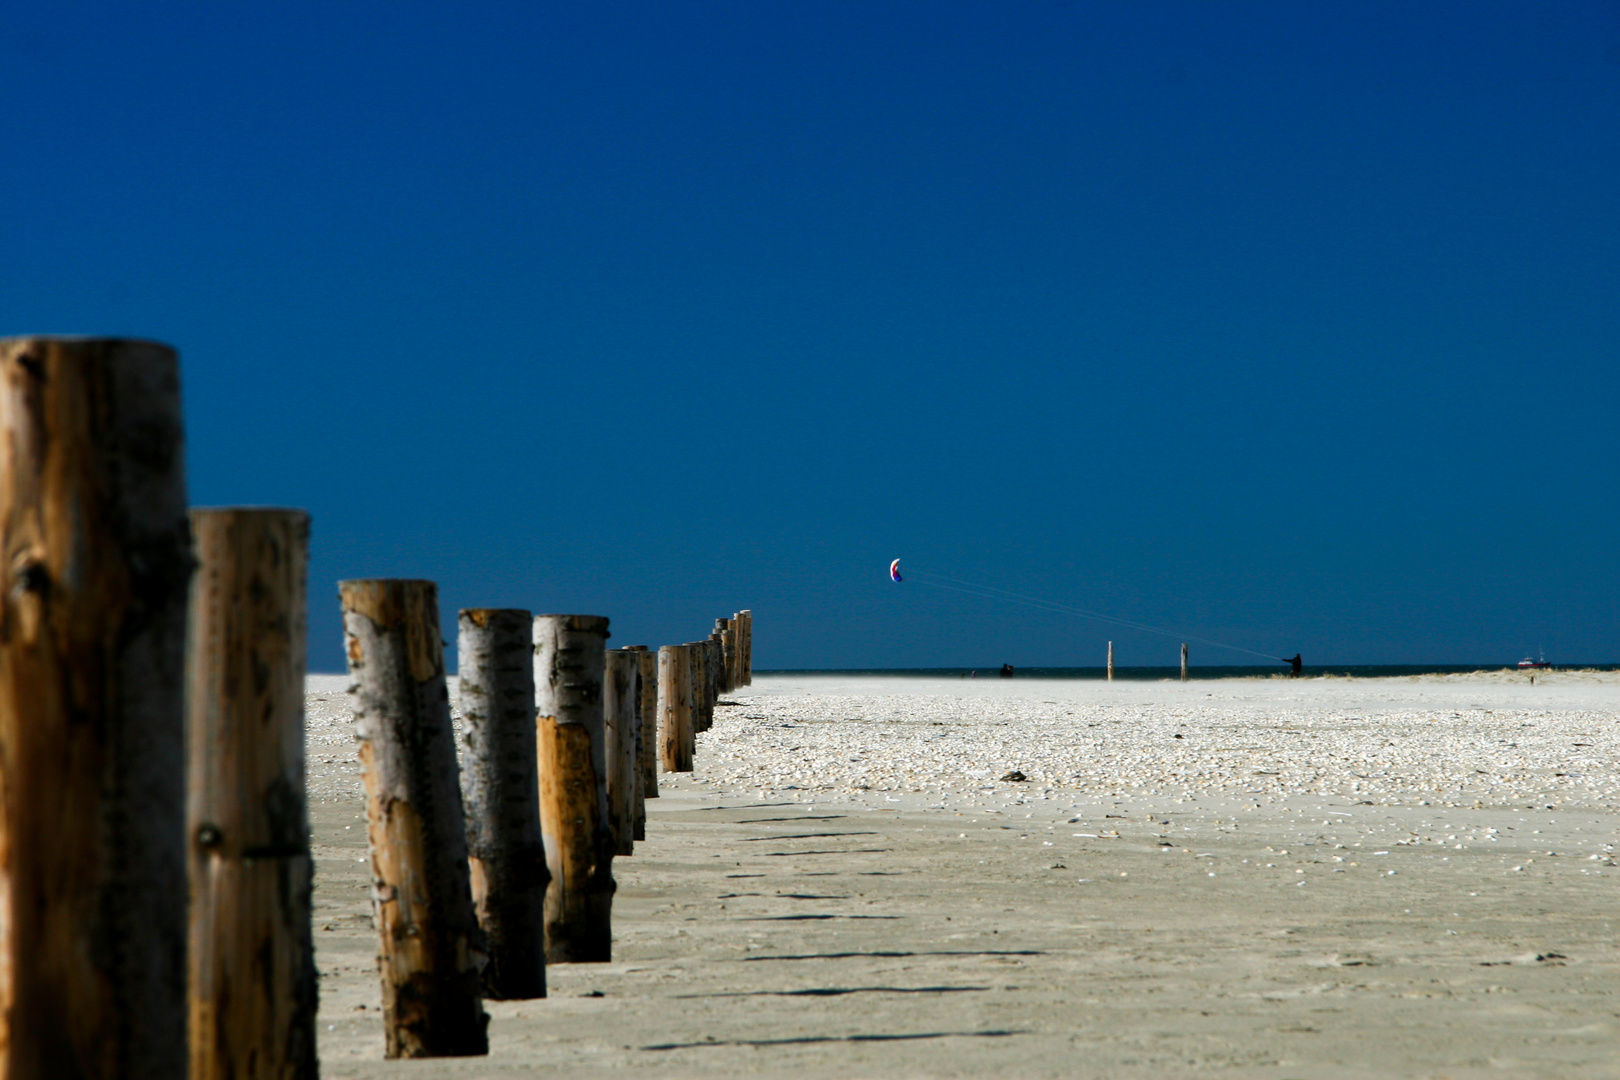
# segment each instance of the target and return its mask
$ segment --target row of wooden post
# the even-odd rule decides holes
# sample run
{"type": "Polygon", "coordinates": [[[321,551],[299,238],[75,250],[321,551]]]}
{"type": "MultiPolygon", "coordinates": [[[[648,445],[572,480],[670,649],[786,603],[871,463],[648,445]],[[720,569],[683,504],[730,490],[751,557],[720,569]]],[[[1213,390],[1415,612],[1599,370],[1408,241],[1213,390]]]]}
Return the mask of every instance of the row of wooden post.
{"type": "MultiPolygon", "coordinates": [[[[310,929],[312,874],[304,767],[304,673],[308,515],[292,509],[187,510],[177,356],[167,346],[123,339],[0,339],[0,533],[7,579],[0,593],[0,1080],[315,1077],[317,980],[310,929]]],[[[608,959],[612,859],[645,835],[644,798],[656,797],[656,756],[690,770],[693,735],[711,722],[718,694],[751,682],[751,613],[738,612],[703,643],[606,651],[607,619],[488,609],[461,612],[458,643],[467,774],[457,771],[434,585],[428,581],[344,581],[340,590],[363,772],[389,1056],[483,1053],[487,1046],[482,998],[543,996],[545,961],[608,959]]]]}
{"type": "MultiPolygon", "coordinates": [[[[697,732],[708,729],[719,694],[749,680],[737,657],[727,664],[721,636],[680,646],[607,649],[609,619],[590,615],[538,615],[516,609],[470,609],[459,612],[458,647],[467,770],[463,816],[433,582],[411,580],[358,580],[339,583],[365,789],[388,1057],[455,1056],[488,1052],[482,1000],[544,997],[546,964],[611,960],[612,861],[645,837],[645,799],[657,797],[654,744],[659,738],[667,771],[690,771],[697,732]]],[[[746,629],[749,612],[734,617],[746,629]]]]}

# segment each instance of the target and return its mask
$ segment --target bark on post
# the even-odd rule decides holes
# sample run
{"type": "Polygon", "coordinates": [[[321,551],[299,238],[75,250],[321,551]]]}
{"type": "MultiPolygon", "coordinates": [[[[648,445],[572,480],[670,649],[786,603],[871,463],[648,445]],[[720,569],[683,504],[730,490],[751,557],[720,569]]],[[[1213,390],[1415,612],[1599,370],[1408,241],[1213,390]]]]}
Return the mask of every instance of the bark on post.
{"type": "Polygon", "coordinates": [[[462,715],[466,770],[463,780],[471,889],[475,913],[485,936],[488,961],[482,973],[483,992],[492,999],[526,999],[546,996],[543,909],[548,876],[541,835],[532,656],[532,613],[518,609],[465,609],[458,617],[459,704],[462,715]]]}
{"type": "Polygon", "coordinates": [[[1113,641],[1108,641],[1107,646],[1106,673],[1107,681],[1114,681],[1114,654],[1113,641]]]}
{"type": "Polygon", "coordinates": [[[693,689],[691,674],[691,649],[686,645],[661,646],[658,656],[658,721],[661,763],[666,772],[692,772],[694,739],[692,735],[693,689]]]}
{"type": "Polygon", "coordinates": [[[534,621],[536,690],[542,833],[551,878],[546,891],[544,920],[548,963],[605,962],[611,960],[612,840],[607,827],[606,766],[603,688],[608,618],[583,615],[540,615],[534,621]]]}
{"type": "Polygon", "coordinates": [[[1184,682],[1188,681],[1188,644],[1182,643],[1180,649],[1180,680],[1184,682]]]}
{"type": "Polygon", "coordinates": [[[312,870],[305,784],[304,684],[309,516],[298,509],[209,509],[191,513],[199,569],[193,584],[187,671],[187,822],[190,885],[189,1022],[190,1080],[232,1080],[239,1077],[316,1078],[317,979],[310,922],[312,870]]]}
{"type": "Polygon", "coordinates": [[[634,807],[634,788],[637,776],[635,742],[640,701],[639,662],[635,653],[628,649],[607,650],[604,683],[604,716],[606,739],[608,821],[616,856],[633,855],[634,807]]]}
{"type": "Polygon", "coordinates": [[[481,1055],[487,1053],[486,1020],[480,997],[482,942],[471,897],[466,833],[443,664],[436,587],[431,581],[375,579],[339,582],[351,683],[350,691],[365,790],[373,883],[373,911],[378,934],[387,1058],[481,1055]]]}
{"type": "Polygon", "coordinates": [[[659,691],[658,654],[641,647],[639,659],[641,683],[641,726],[638,741],[638,751],[641,773],[641,782],[638,786],[638,801],[635,840],[645,839],[645,799],[657,798],[658,738],[658,697],[659,691]]]}
{"type": "Polygon", "coordinates": [[[97,339],[18,338],[0,340],[0,647],[0,1075],[10,1080],[72,1076],[86,1080],[178,1080],[186,1074],[186,962],[183,673],[187,586],[191,570],[177,354],[151,342],[97,339]]]}

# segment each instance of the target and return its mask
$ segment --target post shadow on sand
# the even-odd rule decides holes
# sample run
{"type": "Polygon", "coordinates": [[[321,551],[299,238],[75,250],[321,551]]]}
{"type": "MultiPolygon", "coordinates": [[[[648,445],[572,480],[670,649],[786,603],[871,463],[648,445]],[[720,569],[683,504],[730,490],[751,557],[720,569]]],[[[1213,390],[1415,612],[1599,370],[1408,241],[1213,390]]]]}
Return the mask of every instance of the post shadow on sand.
{"type": "Polygon", "coordinates": [[[986,1030],[982,1031],[936,1032],[905,1034],[882,1034],[835,1036],[811,1036],[774,1039],[740,1040],[708,1040],[684,1043],[658,1044],[640,1047],[647,1051],[661,1051],[707,1047],[738,1046],[762,1047],[826,1043],[854,1043],[922,1040],[963,1037],[999,1038],[1029,1033],[1022,1030],[986,1030]]]}
{"type": "Polygon", "coordinates": [[[891,950],[871,950],[828,953],[767,956],[751,956],[738,958],[743,962],[824,960],[829,959],[874,958],[907,958],[921,956],[1032,956],[1046,955],[1042,950],[931,950],[927,951],[891,950]]]}
{"type": "Polygon", "coordinates": [[[764,996],[801,997],[833,997],[867,993],[904,994],[939,994],[965,992],[989,992],[996,988],[988,986],[940,986],[906,987],[877,986],[873,987],[820,987],[792,990],[774,990],[675,995],[678,999],[728,998],[764,996]]]}

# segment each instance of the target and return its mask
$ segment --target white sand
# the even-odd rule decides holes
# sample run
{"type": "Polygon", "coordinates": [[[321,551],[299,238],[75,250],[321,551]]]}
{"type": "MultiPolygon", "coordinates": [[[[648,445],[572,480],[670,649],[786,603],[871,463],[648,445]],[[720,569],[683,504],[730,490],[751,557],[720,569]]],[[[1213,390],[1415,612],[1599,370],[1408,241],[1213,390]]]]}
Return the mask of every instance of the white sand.
{"type": "Polygon", "coordinates": [[[749,703],[706,738],[702,774],[714,781],[768,793],[794,790],[849,798],[874,793],[926,795],[953,806],[1003,788],[997,779],[1015,768],[1047,794],[1124,792],[1154,795],[1211,794],[1278,797],[1332,793],[1379,804],[1422,799],[1486,805],[1610,804],[1620,791],[1619,673],[1541,673],[1533,686],[1524,674],[1362,679],[1238,679],[1183,683],[843,677],[760,677],[743,697],[749,703]]]}

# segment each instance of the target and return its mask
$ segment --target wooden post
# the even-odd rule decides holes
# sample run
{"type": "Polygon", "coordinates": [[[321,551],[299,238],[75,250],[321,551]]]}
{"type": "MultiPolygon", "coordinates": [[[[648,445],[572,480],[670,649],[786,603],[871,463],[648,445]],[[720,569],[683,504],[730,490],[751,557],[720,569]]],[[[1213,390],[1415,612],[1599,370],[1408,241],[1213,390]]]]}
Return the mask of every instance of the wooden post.
{"type": "Polygon", "coordinates": [[[634,651],[620,649],[607,651],[604,681],[604,715],[606,738],[608,824],[616,856],[633,855],[634,809],[634,791],[638,770],[635,754],[636,731],[640,704],[639,661],[634,651]]]}
{"type": "Polygon", "coordinates": [[[726,686],[726,670],[723,663],[727,648],[719,639],[719,631],[715,630],[704,643],[708,651],[708,685],[710,685],[710,708],[708,708],[708,727],[714,727],[714,709],[719,703],[719,696],[726,686]]]}
{"type": "Polygon", "coordinates": [[[720,690],[724,692],[732,692],[737,688],[736,673],[736,658],[735,625],[732,619],[721,618],[716,620],[716,632],[721,644],[722,663],[721,667],[722,675],[720,690]]]}
{"type": "Polygon", "coordinates": [[[1108,681],[1114,681],[1114,653],[1113,642],[1109,641],[1107,646],[1106,676],[1108,681]]]}
{"type": "Polygon", "coordinates": [[[213,509],[191,512],[198,568],[192,591],[187,674],[187,822],[190,885],[189,1022],[190,1080],[234,1080],[239,1077],[316,1078],[317,977],[310,922],[312,873],[305,782],[304,684],[309,516],[301,510],[213,509]]]}
{"type": "Polygon", "coordinates": [[[708,640],[688,643],[692,657],[691,664],[694,687],[693,733],[700,733],[708,730],[712,722],[712,706],[709,661],[710,654],[708,640]]]}
{"type": "Polygon", "coordinates": [[[485,936],[488,961],[481,975],[487,997],[502,1000],[538,998],[546,996],[543,909],[548,875],[541,835],[532,659],[533,629],[531,612],[518,609],[464,609],[458,616],[459,703],[462,716],[466,769],[463,780],[471,889],[475,913],[485,936]]]}
{"type": "Polygon", "coordinates": [[[642,801],[638,803],[635,840],[645,839],[645,799],[657,798],[658,736],[658,696],[659,690],[658,655],[641,646],[639,659],[641,682],[641,724],[638,750],[641,770],[641,782],[638,786],[638,795],[642,801]]]}
{"type": "Polygon", "coordinates": [[[0,1078],[179,1080],[186,1075],[186,871],[183,685],[187,586],[193,565],[187,516],[177,354],[150,342],[98,339],[15,338],[0,340],[0,575],[0,971],[0,1078]]]}
{"type": "Polygon", "coordinates": [[[720,635],[716,633],[709,638],[709,660],[711,671],[710,684],[711,688],[709,710],[709,725],[712,729],[716,708],[721,694],[727,683],[724,662],[724,645],[720,635]]]}
{"type": "Polygon", "coordinates": [[[608,618],[588,615],[539,615],[534,621],[536,690],[542,833],[551,878],[544,901],[547,962],[608,962],[611,957],[611,903],[615,885],[610,871],[614,846],[607,827],[606,756],[603,691],[608,618]]]}
{"type": "Polygon", "coordinates": [[[742,630],[740,635],[741,649],[740,672],[741,678],[739,686],[750,686],[752,681],[752,615],[751,610],[746,609],[738,613],[742,624],[742,630]]]}
{"type": "Polygon", "coordinates": [[[373,882],[373,911],[379,938],[386,1058],[482,1055],[487,1053],[486,1020],[479,994],[482,941],[471,897],[466,833],[443,664],[436,587],[428,580],[370,579],[339,582],[359,756],[365,789],[373,882]]]}
{"type": "Polygon", "coordinates": [[[656,747],[655,742],[657,689],[656,656],[644,644],[625,647],[636,656],[637,670],[636,736],[633,765],[635,773],[634,798],[632,813],[632,841],[645,840],[645,798],[656,797],[656,747]],[[649,766],[653,775],[648,776],[649,766]]]}
{"type": "Polygon", "coordinates": [[[692,736],[693,690],[691,675],[691,649],[686,645],[661,646],[658,656],[658,723],[661,763],[666,772],[693,772],[693,740],[692,736]]]}
{"type": "Polygon", "coordinates": [[[1184,682],[1188,681],[1188,644],[1182,643],[1180,649],[1180,679],[1184,682]]]}

